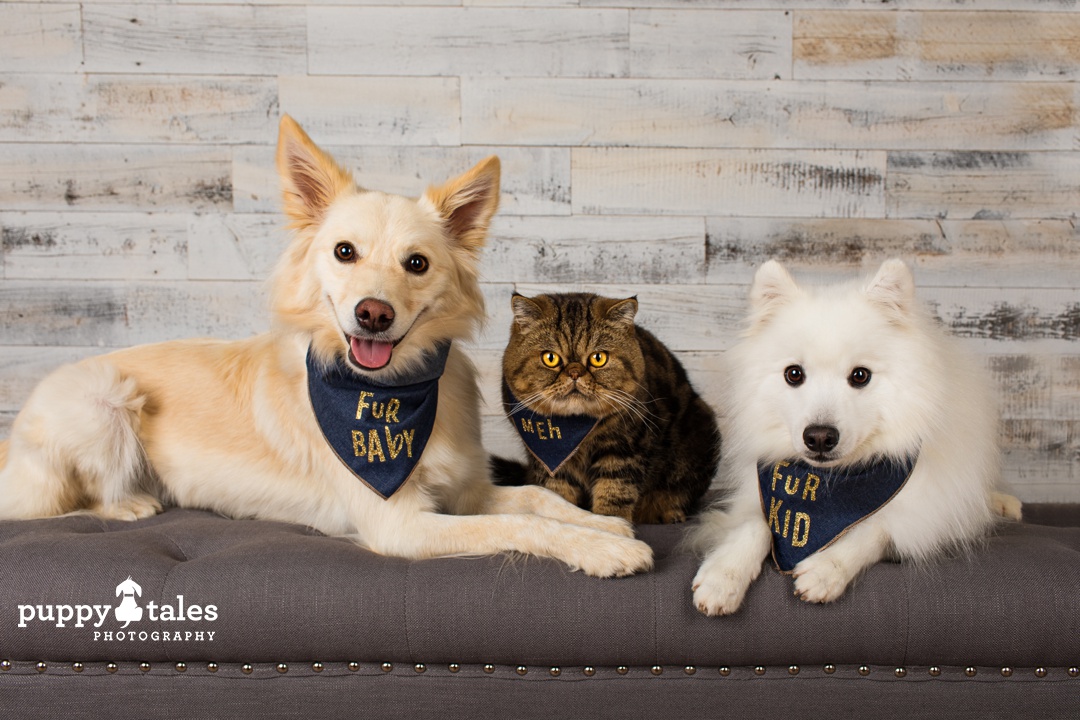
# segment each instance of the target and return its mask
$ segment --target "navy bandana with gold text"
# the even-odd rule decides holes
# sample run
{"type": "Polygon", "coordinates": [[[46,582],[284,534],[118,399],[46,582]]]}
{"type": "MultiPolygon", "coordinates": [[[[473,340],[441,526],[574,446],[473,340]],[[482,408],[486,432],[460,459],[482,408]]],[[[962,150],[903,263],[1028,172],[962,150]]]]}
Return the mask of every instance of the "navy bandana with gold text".
{"type": "Polygon", "coordinates": [[[796,459],[758,465],[759,485],[763,512],[772,533],[774,562],[781,572],[789,574],[801,560],[826,547],[850,528],[885,505],[906,483],[917,460],[917,455],[900,460],[884,460],[860,467],[841,469],[818,468],[796,459]]]}
{"type": "Polygon", "coordinates": [[[420,459],[434,426],[438,401],[438,382],[444,370],[450,346],[448,342],[428,356],[420,369],[390,387],[357,375],[341,363],[325,368],[314,362],[309,348],[307,363],[309,395],[316,419],[329,446],[354,475],[384,499],[388,498],[407,481],[420,459]]]}
{"type": "Polygon", "coordinates": [[[599,422],[599,418],[583,415],[547,416],[534,412],[519,402],[504,384],[504,407],[511,422],[529,451],[545,468],[552,476],[573,455],[599,422]]]}

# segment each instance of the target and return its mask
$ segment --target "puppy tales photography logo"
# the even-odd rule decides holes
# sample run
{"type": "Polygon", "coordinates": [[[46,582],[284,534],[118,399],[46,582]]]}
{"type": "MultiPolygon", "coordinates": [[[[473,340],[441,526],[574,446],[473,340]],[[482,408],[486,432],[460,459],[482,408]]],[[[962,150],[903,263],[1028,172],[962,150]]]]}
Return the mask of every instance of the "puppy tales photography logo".
{"type": "Polygon", "coordinates": [[[18,604],[19,628],[26,628],[35,623],[44,623],[59,629],[84,629],[92,634],[93,642],[213,642],[216,632],[208,628],[204,630],[176,629],[168,623],[214,623],[218,618],[218,607],[212,603],[204,605],[190,602],[182,595],[176,595],[174,601],[158,603],[151,600],[143,606],[140,602],[143,592],[139,584],[129,576],[115,587],[115,596],[121,599],[117,605],[95,604],[18,604]]]}

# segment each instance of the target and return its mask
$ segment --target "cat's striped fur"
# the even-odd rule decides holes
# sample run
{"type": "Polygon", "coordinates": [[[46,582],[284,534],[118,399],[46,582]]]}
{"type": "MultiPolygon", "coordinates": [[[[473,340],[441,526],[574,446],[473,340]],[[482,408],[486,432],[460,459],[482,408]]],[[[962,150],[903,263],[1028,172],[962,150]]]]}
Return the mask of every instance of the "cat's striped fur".
{"type": "MultiPolygon", "coordinates": [[[[513,297],[514,321],[503,362],[503,397],[509,411],[512,396],[531,410],[543,415],[588,415],[602,419],[575,454],[552,474],[531,455],[525,473],[526,481],[547,487],[583,508],[641,523],[679,522],[692,512],[712,481],[720,456],[720,436],[713,410],[696,393],[679,361],[654,335],[635,325],[636,298],[617,300],[584,293],[513,297]],[[552,352],[560,358],[557,368],[545,364],[541,356],[552,352]],[[595,368],[589,360],[596,352],[605,354],[603,365],[595,368]]],[[[497,474],[505,479],[513,466],[504,461],[495,461],[497,474]]]]}

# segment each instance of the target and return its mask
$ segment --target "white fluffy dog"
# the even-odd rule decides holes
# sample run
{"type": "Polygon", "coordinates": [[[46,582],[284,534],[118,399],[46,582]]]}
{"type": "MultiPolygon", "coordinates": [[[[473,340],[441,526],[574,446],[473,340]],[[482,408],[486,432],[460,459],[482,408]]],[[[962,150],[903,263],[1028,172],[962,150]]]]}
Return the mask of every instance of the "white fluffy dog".
{"type": "Polygon", "coordinates": [[[750,323],[742,341],[728,353],[731,373],[721,480],[731,492],[725,509],[706,512],[694,541],[707,553],[693,584],[695,605],[708,616],[735,613],[771,549],[778,568],[793,575],[796,595],[811,603],[836,600],[863,569],[888,556],[917,561],[985,536],[997,514],[1020,518],[1020,501],[994,491],[1000,478],[997,416],[991,386],[981,367],[917,304],[912,274],[901,260],[888,260],[870,281],[804,290],[777,261],[769,261],[758,270],[752,286],[750,323]]]}

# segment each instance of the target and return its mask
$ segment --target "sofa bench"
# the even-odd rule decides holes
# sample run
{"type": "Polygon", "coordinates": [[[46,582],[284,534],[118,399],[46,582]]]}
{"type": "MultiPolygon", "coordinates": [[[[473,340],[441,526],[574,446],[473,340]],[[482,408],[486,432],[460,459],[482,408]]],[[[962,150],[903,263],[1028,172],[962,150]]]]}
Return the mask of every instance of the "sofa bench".
{"type": "Polygon", "coordinates": [[[791,717],[1080,717],[1080,506],[1028,506],[1025,523],[1005,525],[983,548],[927,566],[883,563],[872,568],[836,604],[808,605],[793,597],[790,579],[766,567],[737,615],[706,619],[691,604],[690,582],[698,560],[678,546],[686,526],[640,526],[638,535],[656,549],[656,570],[629,578],[601,580],[570,572],[555,561],[513,556],[408,561],[383,557],[303,527],[273,522],[228,519],[205,512],[175,509],[135,523],[107,522],[88,516],[0,523],[0,709],[17,718],[223,717],[227,718],[463,716],[520,718],[791,717]]]}

